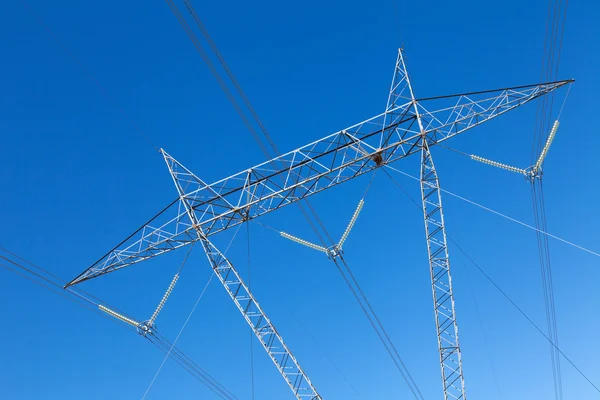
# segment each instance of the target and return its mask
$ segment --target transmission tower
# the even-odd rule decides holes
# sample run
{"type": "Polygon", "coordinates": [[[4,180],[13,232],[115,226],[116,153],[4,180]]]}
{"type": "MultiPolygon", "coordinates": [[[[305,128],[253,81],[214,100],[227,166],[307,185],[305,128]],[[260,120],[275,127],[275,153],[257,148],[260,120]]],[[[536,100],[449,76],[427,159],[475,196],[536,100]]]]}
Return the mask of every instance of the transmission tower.
{"type": "MultiPolygon", "coordinates": [[[[415,97],[404,62],[403,51],[399,49],[385,112],[287,153],[211,184],[205,183],[162,149],[161,151],[178,191],[178,198],[70,282],[68,287],[138,263],[196,242],[200,242],[213,270],[294,394],[300,400],[322,398],[232,264],[210,241],[211,236],[313,195],[417,153],[421,154],[421,190],[444,396],[445,400],[466,398],[450,269],[439,182],[430,150],[434,146],[489,120],[574,81],[566,80],[491,90],[419,99],[415,97]]],[[[146,324],[139,330],[144,333],[153,327],[146,324]]]]}

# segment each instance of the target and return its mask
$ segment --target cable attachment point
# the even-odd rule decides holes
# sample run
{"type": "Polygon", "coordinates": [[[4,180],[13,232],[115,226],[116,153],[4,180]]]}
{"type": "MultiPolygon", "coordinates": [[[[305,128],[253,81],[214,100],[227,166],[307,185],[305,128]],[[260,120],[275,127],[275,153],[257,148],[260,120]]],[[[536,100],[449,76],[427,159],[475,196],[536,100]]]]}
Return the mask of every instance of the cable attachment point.
{"type": "Polygon", "coordinates": [[[343,252],[342,246],[348,237],[364,205],[364,201],[362,198],[359,202],[357,207],[347,227],[338,243],[333,245],[328,248],[315,244],[291,235],[284,232],[280,232],[280,235],[285,238],[305,246],[324,253],[331,259],[333,260],[337,257],[341,256],[343,252]]]}

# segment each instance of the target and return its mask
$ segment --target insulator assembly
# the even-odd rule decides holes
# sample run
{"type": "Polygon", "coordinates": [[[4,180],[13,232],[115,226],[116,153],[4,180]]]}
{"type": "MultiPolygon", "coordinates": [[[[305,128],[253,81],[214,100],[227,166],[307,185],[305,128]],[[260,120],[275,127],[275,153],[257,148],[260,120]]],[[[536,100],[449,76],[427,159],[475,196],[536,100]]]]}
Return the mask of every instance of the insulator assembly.
{"type": "Polygon", "coordinates": [[[159,303],[153,314],[148,322],[148,326],[153,326],[155,320],[162,309],[167,300],[174,288],[179,278],[179,274],[176,274],[170,284],[167,290],[163,296],[163,297],[159,303]]]}
{"type": "Polygon", "coordinates": [[[140,325],[139,323],[127,317],[108,308],[103,305],[98,305],[98,308],[102,311],[126,323],[135,327],[139,327],[140,325]]]}
{"type": "Polygon", "coordinates": [[[513,172],[524,174],[527,172],[523,169],[496,162],[485,158],[474,155],[470,155],[471,159],[483,163],[499,168],[507,170],[513,172]]]}
{"type": "Polygon", "coordinates": [[[357,207],[350,221],[339,242],[337,246],[341,248],[343,244],[346,240],[358,217],[364,205],[364,201],[362,198],[359,202],[357,207]]]}
{"type": "Polygon", "coordinates": [[[545,158],[555,136],[559,125],[559,121],[557,120],[556,120],[553,125],[550,133],[544,146],[536,163],[534,167],[534,171],[538,171],[545,158]]]}
{"type": "Polygon", "coordinates": [[[284,232],[280,232],[280,235],[285,238],[293,241],[305,246],[325,253],[328,254],[328,249],[324,247],[317,245],[307,241],[288,234],[284,232]]]}

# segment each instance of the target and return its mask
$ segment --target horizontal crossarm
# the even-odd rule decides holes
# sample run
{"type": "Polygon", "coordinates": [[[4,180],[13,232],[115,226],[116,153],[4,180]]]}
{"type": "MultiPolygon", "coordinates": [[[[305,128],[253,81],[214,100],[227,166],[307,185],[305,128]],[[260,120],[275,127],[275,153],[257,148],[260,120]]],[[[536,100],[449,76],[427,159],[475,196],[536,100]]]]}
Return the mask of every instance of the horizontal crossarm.
{"type": "MultiPolygon", "coordinates": [[[[415,109],[419,110],[428,145],[432,146],[572,82],[567,80],[555,82],[478,92],[408,101],[389,109],[384,113],[241,172],[211,184],[204,184],[196,179],[188,179],[177,188],[184,193],[159,215],[143,226],[72,281],[70,285],[140,262],[191,243],[198,239],[182,204],[191,207],[202,230],[207,237],[300,200],[420,151],[421,132],[416,121],[415,109]],[[181,202],[182,196],[187,203],[181,202]],[[190,181],[194,185],[186,186],[190,181]]],[[[182,177],[189,177],[189,171],[170,158],[181,169],[182,177]]]]}

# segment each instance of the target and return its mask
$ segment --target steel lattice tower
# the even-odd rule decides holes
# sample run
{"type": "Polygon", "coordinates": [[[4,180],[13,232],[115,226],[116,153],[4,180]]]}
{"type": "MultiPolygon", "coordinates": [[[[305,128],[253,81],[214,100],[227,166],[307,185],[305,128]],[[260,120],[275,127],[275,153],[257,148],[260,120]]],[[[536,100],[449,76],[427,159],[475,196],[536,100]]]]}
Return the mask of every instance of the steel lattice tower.
{"type": "MultiPolygon", "coordinates": [[[[399,50],[385,112],[287,153],[211,184],[205,183],[163,150],[161,151],[178,191],[178,197],[159,213],[75,278],[67,286],[74,285],[200,241],[213,270],[296,397],[301,400],[322,398],[232,264],[210,241],[211,236],[340,184],[417,153],[421,154],[421,190],[444,395],[444,399],[466,399],[464,382],[439,182],[430,151],[432,147],[476,126],[572,82],[567,80],[468,93],[418,99],[414,95],[404,61],[403,52],[399,50]]],[[[146,332],[153,327],[145,325],[141,331],[146,332]]]]}

